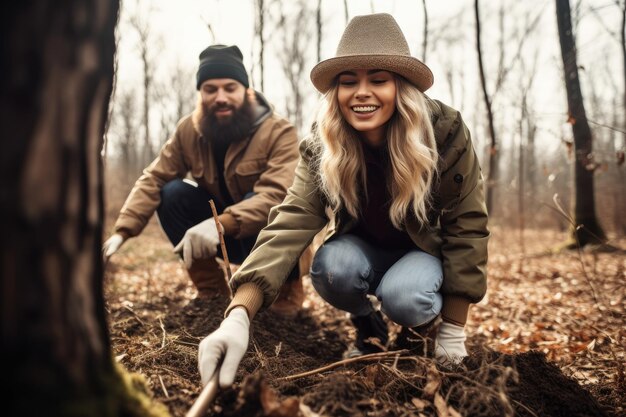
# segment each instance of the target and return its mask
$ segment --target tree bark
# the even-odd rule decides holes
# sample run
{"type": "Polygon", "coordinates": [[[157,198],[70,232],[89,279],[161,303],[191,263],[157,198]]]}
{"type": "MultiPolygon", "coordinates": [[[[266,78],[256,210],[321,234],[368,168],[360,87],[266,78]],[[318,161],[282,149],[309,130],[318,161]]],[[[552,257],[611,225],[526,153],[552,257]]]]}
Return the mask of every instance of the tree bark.
{"type": "Polygon", "coordinates": [[[115,29],[119,1],[91,0],[58,2],[41,0],[28,2],[4,2],[1,14],[1,32],[0,122],[10,137],[0,141],[1,197],[0,214],[3,221],[1,269],[1,337],[3,378],[6,382],[3,409],[13,416],[107,416],[136,415],[128,411],[126,396],[113,360],[106,322],[102,284],[101,242],[103,219],[102,163],[100,157],[114,74],[115,29]]]}
{"type": "Polygon", "coordinates": [[[568,107],[568,122],[572,124],[574,139],[574,148],[575,152],[574,165],[574,221],[576,225],[572,233],[577,243],[583,246],[589,243],[601,243],[605,241],[605,234],[598,221],[595,210],[594,185],[594,173],[595,165],[592,147],[592,134],[587,119],[579,80],[575,41],[572,27],[571,14],[569,0],[556,0],[556,12],[560,46],[563,65],[568,107]]]}

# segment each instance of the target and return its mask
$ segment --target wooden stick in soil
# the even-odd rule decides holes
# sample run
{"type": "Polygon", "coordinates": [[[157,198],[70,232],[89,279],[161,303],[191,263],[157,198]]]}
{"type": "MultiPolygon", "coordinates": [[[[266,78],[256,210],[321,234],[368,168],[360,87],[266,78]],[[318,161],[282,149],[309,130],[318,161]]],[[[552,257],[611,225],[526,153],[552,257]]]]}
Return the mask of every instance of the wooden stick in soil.
{"type": "Polygon", "coordinates": [[[215,372],[213,376],[207,384],[202,390],[200,394],[190,409],[184,417],[201,417],[205,415],[207,410],[210,405],[214,400],[217,394],[219,386],[218,383],[218,377],[219,367],[215,372]]]}
{"type": "Polygon", "coordinates": [[[212,199],[209,201],[218,232],[220,242],[221,250],[227,273],[229,281],[232,277],[232,274],[228,257],[225,243],[222,231],[222,228],[220,223],[215,205],[212,199]]]}
{"type": "MultiPolygon", "coordinates": [[[[214,375],[203,389],[189,411],[187,412],[186,417],[201,417],[205,415],[208,408],[214,400],[217,395],[219,386],[218,382],[219,366],[215,371],[214,375]]],[[[228,277],[230,279],[232,275],[229,261],[221,225],[219,221],[218,214],[213,199],[209,200],[209,201],[219,237],[221,250],[228,277]]]]}

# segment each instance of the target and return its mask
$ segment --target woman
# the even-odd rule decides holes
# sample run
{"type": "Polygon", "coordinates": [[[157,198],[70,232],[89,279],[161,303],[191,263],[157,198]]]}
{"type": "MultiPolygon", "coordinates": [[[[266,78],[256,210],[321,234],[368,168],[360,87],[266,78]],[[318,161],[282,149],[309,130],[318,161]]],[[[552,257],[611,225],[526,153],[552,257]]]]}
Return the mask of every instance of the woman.
{"type": "Polygon", "coordinates": [[[411,56],[404,36],[391,14],[356,16],[345,29],[335,57],[321,62],[312,69],[311,79],[315,87],[325,95],[325,106],[321,109],[313,135],[300,144],[301,156],[294,181],[285,200],[271,211],[268,225],[261,233],[253,250],[231,281],[234,297],[219,328],[200,343],[199,366],[203,383],[207,383],[223,356],[218,382],[224,387],[232,384],[238,365],[248,346],[249,323],[259,309],[271,305],[286,277],[301,253],[324,226],[330,224],[328,235],[315,256],[311,270],[312,281],[319,294],[332,305],[349,312],[357,331],[357,340],[351,356],[380,350],[387,341],[387,328],[382,314],[373,308],[368,295],[375,295],[380,302],[381,310],[391,320],[403,326],[403,334],[435,335],[435,356],[440,363],[458,363],[466,355],[464,327],[470,304],[480,301],[485,294],[488,229],[481,172],[468,132],[458,112],[425,96],[423,92],[433,84],[432,72],[424,64],[411,56]]]}

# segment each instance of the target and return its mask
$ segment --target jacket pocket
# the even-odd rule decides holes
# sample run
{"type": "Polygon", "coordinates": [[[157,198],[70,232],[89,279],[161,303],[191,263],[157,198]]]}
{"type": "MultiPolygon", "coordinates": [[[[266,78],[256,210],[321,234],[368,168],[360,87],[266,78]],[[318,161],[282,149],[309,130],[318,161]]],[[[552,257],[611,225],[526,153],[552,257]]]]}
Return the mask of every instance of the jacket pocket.
{"type": "Polygon", "coordinates": [[[258,180],[263,172],[267,169],[267,159],[262,159],[246,160],[239,163],[235,170],[235,179],[242,195],[252,191],[255,184],[258,180]]]}
{"type": "Polygon", "coordinates": [[[260,159],[248,160],[242,161],[236,166],[235,173],[239,176],[245,177],[252,175],[260,175],[267,167],[267,161],[264,157],[260,159]]]}

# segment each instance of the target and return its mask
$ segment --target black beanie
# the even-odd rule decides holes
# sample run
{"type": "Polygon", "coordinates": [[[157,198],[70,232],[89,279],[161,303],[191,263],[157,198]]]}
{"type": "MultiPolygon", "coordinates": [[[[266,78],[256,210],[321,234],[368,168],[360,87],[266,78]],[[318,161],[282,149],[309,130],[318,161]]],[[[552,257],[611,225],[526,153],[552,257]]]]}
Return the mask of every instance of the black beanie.
{"type": "Polygon", "coordinates": [[[208,79],[221,78],[229,78],[238,81],[247,88],[249,87],[248,77],[243,62],[243,55],[237,46],[213,45],[205,49],[199,56],[199,68],[197,74],[197,90],[199,90],[202,83],[208,79]]]}

